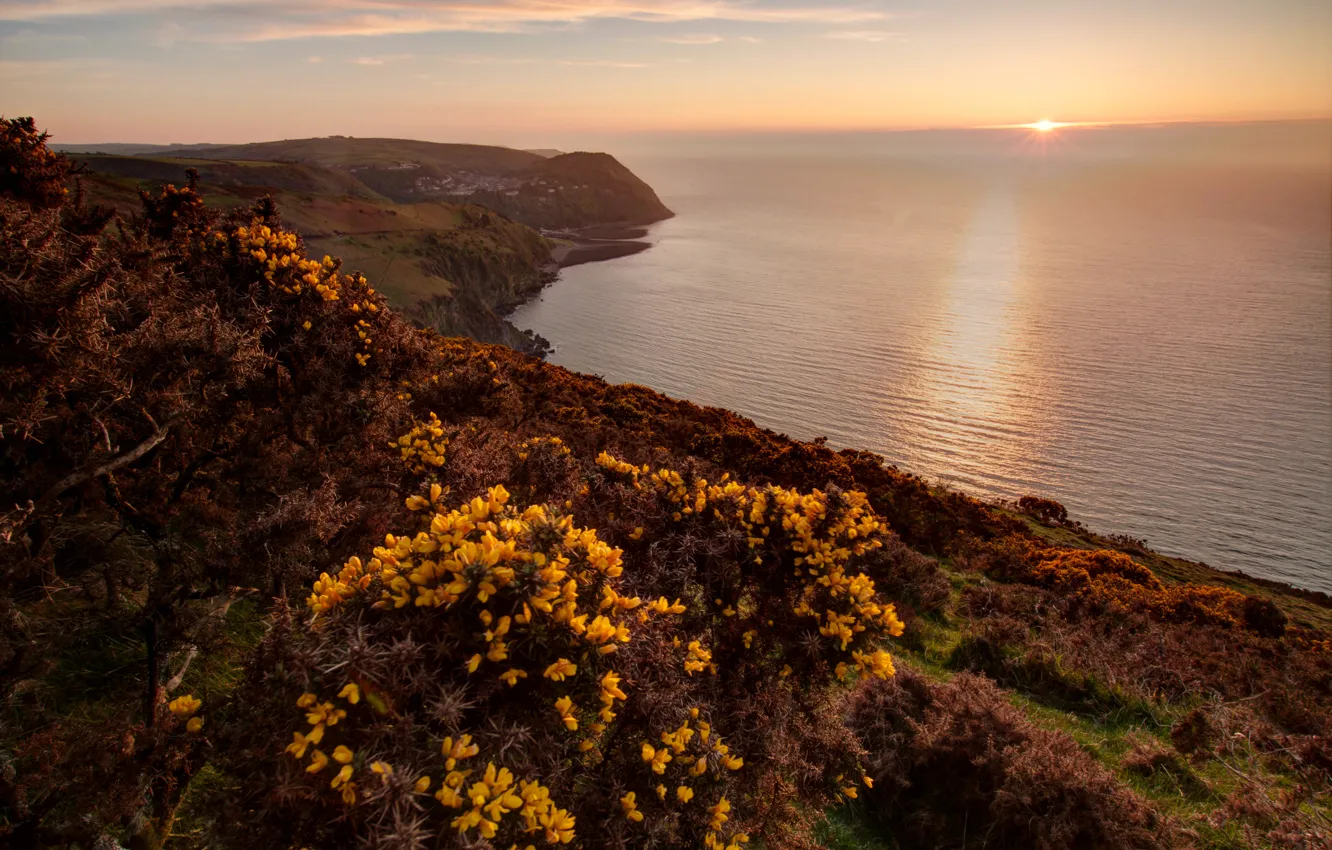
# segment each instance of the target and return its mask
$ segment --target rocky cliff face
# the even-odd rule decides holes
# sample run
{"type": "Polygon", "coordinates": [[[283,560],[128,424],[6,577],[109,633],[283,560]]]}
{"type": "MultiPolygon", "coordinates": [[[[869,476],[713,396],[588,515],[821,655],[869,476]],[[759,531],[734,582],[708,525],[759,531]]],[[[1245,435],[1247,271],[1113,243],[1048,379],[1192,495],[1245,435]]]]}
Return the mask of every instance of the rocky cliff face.
{"type": "Polygon", "coordinates": [[[466,207],[463,212],[470,225],[448,232],[431,232],[422,239],[422,270],[449,283],[449,291],[421,300],[405,311],[416,321],[447,336],[464,336],[486,342],[503,344],[522,352],[539,356],[549,351],[549,344],[537,335],[519,329],[503,317],[555,279],[557,269],[551,257],[551,243],[531,229],[474,207],[466,207]]]}

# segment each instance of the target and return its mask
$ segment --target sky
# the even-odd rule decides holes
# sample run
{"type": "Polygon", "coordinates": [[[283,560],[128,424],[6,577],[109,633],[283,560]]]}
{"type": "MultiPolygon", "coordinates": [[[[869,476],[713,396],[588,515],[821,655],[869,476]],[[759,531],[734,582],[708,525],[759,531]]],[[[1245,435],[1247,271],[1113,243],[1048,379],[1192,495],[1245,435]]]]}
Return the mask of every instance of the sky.
{"type": "Polygon", "coordinates": [[[236,142],[342,134],[553,147],[574,137],[638,134],[877,130],[990,126],[1048,119],[1078,122],[1239,121],[1332,116],[1332,3],[1322,0],[622,0],[53,0],[0,0],[0,114],[33,116],[61,142],[236,142]]]}

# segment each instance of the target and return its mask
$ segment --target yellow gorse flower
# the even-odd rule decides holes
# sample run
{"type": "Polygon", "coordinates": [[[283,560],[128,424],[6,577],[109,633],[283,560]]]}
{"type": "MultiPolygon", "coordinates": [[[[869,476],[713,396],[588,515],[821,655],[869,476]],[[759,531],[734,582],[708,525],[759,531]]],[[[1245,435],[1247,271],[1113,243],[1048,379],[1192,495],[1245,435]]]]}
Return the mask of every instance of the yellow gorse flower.
{"type": "Polygon", "coordinates": [[[577,671],[577,666],[572,662],[565,658],[560,658],[554,663],[548,666],[543,674],[544,677],[556,682],[562,682],[568,677],[576,675],[577,671]]]}
{"type": "Polygon", "coordinates": [[[643,813],[637,810],[635,792],[630,792],[620,799],[621,806],[626,818],[634,822],[641,822],[644,817],[643,813]]]}
{"type": "Polygon", "coordinates": [[[202,705],[202,701],[191,695],[184,695],[172,700],[168,705],[168,708],[171,713],[178,717],[184,718],[192,716],[202,705]]]}

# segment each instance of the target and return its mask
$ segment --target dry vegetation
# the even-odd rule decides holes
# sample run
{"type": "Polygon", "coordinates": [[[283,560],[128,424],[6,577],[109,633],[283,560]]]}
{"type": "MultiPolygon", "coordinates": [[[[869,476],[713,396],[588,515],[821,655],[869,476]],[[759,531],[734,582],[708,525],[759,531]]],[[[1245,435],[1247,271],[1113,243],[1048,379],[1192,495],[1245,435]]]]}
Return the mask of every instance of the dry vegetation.
{"type": "Polygon", "coordinates": [[[0,626],[0,840],[17,847],[770,847],[1326,847],[1332,760],[1332,651],[1316,617],[1326,601],[1218,575],[1216,583],[1180,583],[1079,530],[1053,502],[1028,500],[1029,520],[928,485],[869,454],[791,441],[729,413],[582,376],[503,349],[412,328],[358,275],[309,256],[267,200],[221,214],[188,186],[147,197],[133,219],[81,203],[65,160],[49,153],[29,120],[0,126],[0,626]]]}

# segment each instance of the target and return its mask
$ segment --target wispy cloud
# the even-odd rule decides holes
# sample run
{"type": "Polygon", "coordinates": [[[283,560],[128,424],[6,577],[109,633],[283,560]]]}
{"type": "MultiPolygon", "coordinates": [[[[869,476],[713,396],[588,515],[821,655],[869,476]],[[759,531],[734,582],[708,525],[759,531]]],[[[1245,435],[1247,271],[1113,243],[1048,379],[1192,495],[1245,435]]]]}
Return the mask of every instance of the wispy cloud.
{"type": "Polygon", "coordinates": [[[555,65],[567,67],[584,67],[630,69],[653,67],[652,63],[603,59],[582,59],[544,60],[522,57],[475,55],[457,55],[449,58],[452,63],[466,65],[555,65]]]}
{"type": "Polygon", "coordinates": [[[564,66],[581,67],[594,67],[628,69],[635,69],[652,67],[652,63],[616,61],[612,60],[563,60],[556,63],[564,66]]]}
{"type": "Polygon", "coordinates": [[[361,56],[346,60],[351,64],[372,67],[382,66],[386,64],[412,60],[415,55],[408,53],[400,54],[378,55],[361,56]]]}
{"type": "Polygon", "coordinates": [[[320,64],[325,60],[320,56],[309,56],[306,61],[311,64],[320,64]]]}
{"type": "Polygon", "coordinates": [[[289,0],[277,5],[259,0],[0,0],[0,20],[33,21],[54,18],[172,14],[207,25],[212,40],[268,41],[318,37],[363,36],[452,31],[515,32],[544,26],[578,24],[601,18],[663,23],[711,21],[766,23],[813,23],[837,26],[884,20],[884,13],[855,2],[844,5],[809,2],[802,6],[761,0],[494,0],[289,0]]]}
{"type": "Polygon", "coordinates": [[[667,43],[683,45],[707,45],[719,43],[724,40],[722,36],[715,34],[700,33],[696,34],[689,34],[669,36],[663,36],[659,40],[667,43]]]}
{"type": "Polygon", "coordinates": [[[825,37],[831,39],[861,41],[865,42],[876,43],[902,40],[902,34],[897,32],[874,30],[850,30],[846,31],[835,31],[826,33],[825,37]]]}

